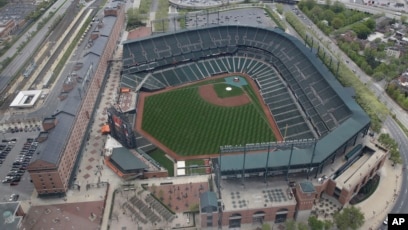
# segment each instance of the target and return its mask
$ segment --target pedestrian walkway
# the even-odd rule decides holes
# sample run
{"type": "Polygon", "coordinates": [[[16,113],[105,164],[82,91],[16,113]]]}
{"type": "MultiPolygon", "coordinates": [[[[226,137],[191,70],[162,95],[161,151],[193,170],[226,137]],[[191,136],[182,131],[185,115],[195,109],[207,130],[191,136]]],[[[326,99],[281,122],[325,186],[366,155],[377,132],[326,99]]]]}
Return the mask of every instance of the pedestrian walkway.
{"type": "Polygon", "coordinates": [[[401,188],[402,165],[392,166],[392,162],[389,160],[387,160],[384,165],[379,171],[380,175],[380,181],[378,187],[374,193],[366,200],[354,206],[361,208],[362,212],[364,213],[366,222],[361,229],[376,229],[382,224],[385,219],[387,215],[392,209],[395,204],[395,202],[401,188]]]}

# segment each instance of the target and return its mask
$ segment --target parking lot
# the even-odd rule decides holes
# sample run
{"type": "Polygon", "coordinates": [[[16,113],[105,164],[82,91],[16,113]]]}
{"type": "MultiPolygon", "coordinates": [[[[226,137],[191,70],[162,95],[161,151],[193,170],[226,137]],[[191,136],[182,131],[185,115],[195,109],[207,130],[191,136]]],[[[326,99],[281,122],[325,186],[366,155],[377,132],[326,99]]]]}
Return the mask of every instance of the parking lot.
{"type": "Polygon", "coordinates": [[[35,160],[37,156],[36,147],[38,144],[35,140],[39,133],[38,129],[27,129],[27,131],[23,131],[2,133],[0,140],[0,179],[2,183],[0,183],[0,199],[4,202],[9,201],[11,194],[19,194],[18,200],[26,200],[30,198],[34,189],[33,185],[30,181],[29,175],[26,169],[29,163],[35,160]]]}
{"type": "Polygon", "coordinates": [[[209,25],[245,25],[259,27],[276,27],[276,25],[266,12],[262,9],[258,8],[248,8],[246,9],[239,9],[227,11],[223,11],[218,13],[211,13],[207,14],[205,13],[189,14],[186,24],[187,24],[187,28],[202,27],[209,25]]]}

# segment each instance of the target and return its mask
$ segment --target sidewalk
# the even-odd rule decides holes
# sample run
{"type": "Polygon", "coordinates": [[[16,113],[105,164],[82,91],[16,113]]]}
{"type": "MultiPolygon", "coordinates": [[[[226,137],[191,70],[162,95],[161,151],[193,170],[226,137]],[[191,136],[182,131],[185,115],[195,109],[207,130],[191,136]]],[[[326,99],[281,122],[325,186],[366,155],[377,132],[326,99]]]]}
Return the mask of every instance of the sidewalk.
{"type": "Polygon", "coordinates": [[[361,229],[378,229],[379,226],[381,226],[387,215],[392,209],[395,204],[396,197],[400,190],[401,186],[402,165],[398,165],[393,167],[391,161],[387,160],[384,165],[379,171],[380,175],[380,182],[378,187],[374,193],[366,200],[354,206],[361,208],[361,210],[365,216],[365,223],[361,229]]]}

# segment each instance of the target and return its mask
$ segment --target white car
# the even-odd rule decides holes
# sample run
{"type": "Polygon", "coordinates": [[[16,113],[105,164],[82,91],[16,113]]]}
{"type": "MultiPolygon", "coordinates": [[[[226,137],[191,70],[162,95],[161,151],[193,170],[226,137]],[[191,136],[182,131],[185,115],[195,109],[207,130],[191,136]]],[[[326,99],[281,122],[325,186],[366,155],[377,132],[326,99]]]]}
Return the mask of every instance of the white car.
{"type": "Polygon", "coordinates": [[[9,201],[17,201],[19,197],[19,195],[17,194],[12,194],[9,199],[9,201]]]}
{"type": "Polygon", "coordinates": [[[388,218],[387,216],[383,223],[384,225],[388,225],[388,218]]]}

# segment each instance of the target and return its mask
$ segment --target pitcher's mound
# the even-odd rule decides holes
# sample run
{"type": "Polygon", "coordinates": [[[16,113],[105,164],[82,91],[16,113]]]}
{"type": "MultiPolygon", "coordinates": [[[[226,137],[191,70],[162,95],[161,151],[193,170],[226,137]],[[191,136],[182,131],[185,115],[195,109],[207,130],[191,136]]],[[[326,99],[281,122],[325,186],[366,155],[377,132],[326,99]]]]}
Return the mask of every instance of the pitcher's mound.
{"type": "MultiPolygon", "coordinates": [[[[223,98],[218,97],[218,96],[214,89],[212,84],[207,84],[209,85],[203,85],[199,87],[199,93],[202,98],[206,101],[213,104],[220,106],[230,107],[239,106],[247,104],[251,102],[250,98],[245,93],[241,95],[223,98]]],[[[227,87],[225,88],[227,91],[231,91],[232,89],[231,87],[227,87]]]]}

